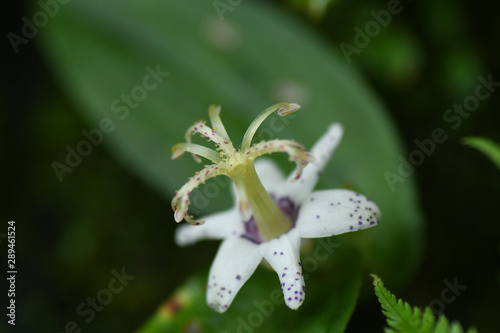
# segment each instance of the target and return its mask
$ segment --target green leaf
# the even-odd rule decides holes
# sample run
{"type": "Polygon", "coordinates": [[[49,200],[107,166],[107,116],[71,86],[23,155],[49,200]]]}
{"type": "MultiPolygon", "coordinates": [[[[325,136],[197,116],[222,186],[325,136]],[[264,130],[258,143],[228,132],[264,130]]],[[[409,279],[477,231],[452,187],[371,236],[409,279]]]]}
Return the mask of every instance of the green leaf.
{"type": "MultiPolygon", "coordinates": [[[[454,322],[450,325],[448,320],[444,315],[440,315],[437,323],[434,315],[429,307],[425,307],[423,316],[421,310],[417,307],[412,307],[401,299],[397,300],[395,295],[386,289],[381,279],[377,276],[372,274],[375,292],[383,309],[383,313],[387,319],[387,323],[390,328],[383,330],[388,333],[462,333],[463,329],[458,322],[454,322]]],[[[470,328],[466,333],[477,333],[476,328],[470,328]]]]}
{"type": "Polygon", "coordinates": [[[386,332],[432,332],[431,330],[434,324],[434,316],[429,308],[425,309],[423,316],[420,309],[417,307],[413,308],[407,303],[402,301],[401,299],[397,300],[395,296],[386,289],[381,279],[375,275],[372,275],[374,279],[374,284],[375,292],[382,306],[383,312],[387,319],[387,324],[394,330],[386,330],[386,332]]]}
{"type": "Polygon", "coordinates": [[[293,8],[299,9],[305,12],[312,18],[318,20],[323,18],[327,12],[329,7],[338,0],[324,0],[320,1],[314,0],[288,0],[289,5],[293,8]]]}
{"type": "Polygon", "coordinates": [[[491,159],[496,166],[500,169],[500,145],[491,140],[487,138],[479,137],[467,137],[462,140],[463,143],[474,148],[478,150],[484,154],[491,159]]]}
{"type": "Polygon", "coordinates": [[[352,249],[342,249],[334,254],[338,256],[333,269],[334,271],[325,272],[323,276],[312,276],[313,280],[307,291],[313,290],[316,294],[311,295],[314,300],[320,304],[313,304],[309,303],[307,308],[304,309],[305,312],[311,309],[311,313],[304,313],[301,318],[308,318],[307,322],[298,329],[294,330],[298,332],[317,332],[340,333],[344,332],[351,316],[354,311],[360,290],[363,273],[361,262],[361,258],[358,252],[352,249]],[[334,272],[342,272],[342,274],[337,274],[334,272]],[[326,282],[320,282],[323,278],[326,282]]]}

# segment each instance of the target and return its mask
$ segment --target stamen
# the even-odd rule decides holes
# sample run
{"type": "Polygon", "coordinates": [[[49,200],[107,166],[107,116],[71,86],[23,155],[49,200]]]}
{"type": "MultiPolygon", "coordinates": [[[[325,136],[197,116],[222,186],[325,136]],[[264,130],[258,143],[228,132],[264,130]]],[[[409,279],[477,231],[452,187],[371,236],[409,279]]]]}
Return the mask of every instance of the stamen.
{"type": "Polygon", "coordinates": [[[236,187],[236,190],[238,194],[238,197],[240,212],[243,221],[247,221],[251,219],[252,215],[252,212],[248,198],[246,188],[243,186],[239,186],[239,183],[235,183],[236,187]]]}
{"type": "Polygon", "coordinates": [[[271,154],[275,152],[284,152],[288,154],[291,161],[295,162],[297,167],[296,174],[294,178],[290,181],[295,181],[299,179],[302,173],[302,170],[306,167],[308,163],[314,162],[314,157],[308,152],[304,146],[292,140],[286,140],[277,139],[269,141],[264,141],[254,145],[246,152],[254,158],[267,154],[271,154]]]}
{"type": "Polygon", "coordinates": [[[221,107],[219,106],[211,105],[209,108],[209,115],[211,123],[214,129],[222,138],[228,142],[232,142],[231,141],[220,118],[220,113],[221,107]]]}
{"type": "Polygon", "coordinates": [[[202,122],[198,120],[194,125],[189,128],[188,129],[185,136],[187,142],[191,144],[191,133],[200,133],[203,137],[207,137],[211,141],[215,143],[224,153],[227,157],[228,156],[234,153],[234,148],[231,142],[225,139],[218,134],[211,128],[202,122]]]}
{"type": "Polygon", "coordinates": [[[227,174],[227,169],[224,162],[220,163],[215,163],[206,167],[189,179],[187,183],[177,192],[172,201],[171,205],[174,212],[174,218],[176,222],[180,222],[184,219],[191,224],[199,225],[204,223],[204,221],[195,221],[188,213],[188,208],[191,203],[189,199],[191,192],[200,185],[205,183],[206,180],[222,174],[227,174]]]}
{"type": "Polygon", "coordinates": [[[271,114],[277,110],[280,116],[284,116],[297,111],[300,107],[300,105],[293,103],[278,103],[264,110],[251,124],[247,130],[245,134],[242,142],[241,151],[245,151],[250,147],[252,139],[256,132],[259,127],[266,118],[271,114]]]}
{"type": "Polygon", "coordinates": [[[191,143],[178,143],[171,148],[173,153],[172,158],[173,159],[180,157],[184,152],[184,151],[192,153],[194,155],[198,155],[210,160],[215,163],[219,162],[222,160],[219,153],[213,150],[203,146],[197,144],[191,143]]]}

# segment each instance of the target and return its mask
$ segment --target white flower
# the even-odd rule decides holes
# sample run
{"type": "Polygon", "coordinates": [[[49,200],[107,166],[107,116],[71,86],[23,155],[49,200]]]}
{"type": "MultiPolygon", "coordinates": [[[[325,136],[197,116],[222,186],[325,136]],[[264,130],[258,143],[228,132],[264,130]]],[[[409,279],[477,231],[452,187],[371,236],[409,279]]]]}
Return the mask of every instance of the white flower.
{"type": "Polygon", "coordinates": [[[320,174],[342,137],[343,131],[341,125],[333,124],[314,146],[310,154],[301,144],[288,140],[278,140],[264,141],[251,146],[251,141],[257,129],[267,116],[277,110],[280,115],[285,115],[300,109],[297,104],[279,103],[267,109],[251,124],[244,137],[241,149],[236,152],[219,118],[220,108],[211,106],[209,113],[214,130],[199,121],[189,128],[186,137],[187,143],[176,144],[172,149],[174,159],[186,151],[211,159],[215,163],[206,167],[188,181],[177,193],[172,202],[175,218],[178,223],[184,219],[194,225],[184,225],[177,229],[176,240],[179,245],[188,245],[202,239],[223,239],[210,271],[206,295],[209,306],[221,313],[227,310],[237,293],[264,258],[278,274],[286,305],[292,309],[297,309],[305,299],[305,286],[299,254],[301,238],[320,238],[360,230],[377,225],[381,215],[378,207],[364,196],[348,190],[329,190],[313,191],[320,174]],[[190,192],[207,179],[222,174],[228,176],[236,186],[237,199],[234,207],[227,211],[207,216],[204,221],[195,222],[187,212],[190,192]],[[297,165],[295,173],[286,180],[274,163],[268,160],[260,160],[254,165],[254,158],[274,152],[286,152],[297,165]],[[217,151],[191,143],[190,135],[196,131],[217,144],[217,151]]]}

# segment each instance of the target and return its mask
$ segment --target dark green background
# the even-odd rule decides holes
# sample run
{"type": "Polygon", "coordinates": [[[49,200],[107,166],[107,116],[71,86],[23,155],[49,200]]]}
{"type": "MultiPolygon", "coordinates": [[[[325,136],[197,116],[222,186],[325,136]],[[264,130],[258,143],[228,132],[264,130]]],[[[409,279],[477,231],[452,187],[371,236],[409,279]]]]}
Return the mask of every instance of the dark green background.
{"type": "MultiPolygon", "coordinates": [[[[116,298],[89,326],[81,325],[87,332],[130,331],[140,326],[166,297],[192,273],[204,271],[212,259],[218,244],[208,243],[183,249],[177,248],[171,238],[176,225],[171,218],[170,203],[146,185],[113,158],[103,145],[99,147],[62,183],[57,182],[50,165],[66,145],[81,140],[81,129],[90,127],[81,117],[47,65],[36,37],[15,54],[5,37],[2,44],[3,66],[1,102],[5,110],[0,118],[1,130],[2,191],[0,233],[5,232],[7,220],[16,220],[18,275],[17,288],[18,332],[60,332],[67,320],[82,322],[75,312],[76,306],[105,286],[111,277],[111,269],[127,268],[128,273],[142,276],[116,298]],[[197,260],[186,262],[181,258],[193,258],[197,260]],[[47,105],[59,107],[47,110],[47,105]]],[[[441,296],[445,279],[469,286],[455,301],[445,307],[445,314],[451,319],[459,319],[465,328],[474,324],[481,332],[499,331],[500,247],[499,235],[500,171],[482,154],[461,144],[461,138],[472,135],[487,136],[500,143],[500,92],[496,92],[454,130],[443,119],[443,112],[474,92],[479,74],[499,81],[500,37],[499,6],[490,1],[427,1],[404,3],[404,11],[393,18],[393,22],[346,66],[357,66],[386,105],[400,132],[408,153],[417,148],[414,141],[429,138],[434,128],[443,128],[448,138],[410,177],[418,182],[420,203],[425,217],[425,238],[423,259],[416,275],[401,289],[392,291],[412,304],[423,307],[441,296]]],[[[336,49],[341,42],[353,43],[355,25],[361,27],[371,19],[369,12],[386,8],[386,1],[340,1],[331,6],[320,20],[315,20],[285,1],[275,1],[278,7],[299,22],[310,27],[336,49]]],[[[380,331],[384,324],[379,305],[368,289],[357,306],[347,332],[380,331]]],[[[31,14],[28,6],[21,1],[3,10],[4,37],[10,31],[20,31],[20,17],[31,14]]]]}

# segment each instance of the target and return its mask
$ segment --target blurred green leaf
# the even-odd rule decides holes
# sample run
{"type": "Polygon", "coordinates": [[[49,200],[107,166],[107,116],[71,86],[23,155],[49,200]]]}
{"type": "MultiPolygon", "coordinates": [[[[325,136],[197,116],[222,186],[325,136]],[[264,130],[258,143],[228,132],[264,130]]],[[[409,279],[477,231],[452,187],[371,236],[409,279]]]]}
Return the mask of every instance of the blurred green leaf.
{"type": "Polygon", "coordinates": [[[338,0],[288,0],[289,5],[293,8],[299,9],[305,12],[314,19],[318,20],[324,17],[329,7],[340,1],[338,0]]]}
{"type": "MultiPolygon", "coordinates": [[[[338,121],[343,124],[346,134],[332,162],[322,175],[319,188],[346,187],[352,188],[370,197],[380,206],[383,216],[381,225],[368,231],[342,236],[338,241],[354,244],[362,253],[371,270],[391,277],[395,285],[403,283],[416,268],[421,250],[421,216],[416,204],[414,181],[408,176],[392,190],[384,177],[385,171],[396,172],[403,149],[393,125],[378,100],[344,59],[310,31],[284,13],[262,2],[245,1],[220,15],[210,1],[161,1],[144,2],[111,0],[107,1],[88,0],[69,2],[41,33],[41,47],[62,86],[89,124],[81,136],[82,142],[93,132],[96,143],[102,127],[110,132],[102,135],[102,141],[120,161],[162,194],[168,201],[187,178],[200,168],[187,157],[174,161],[170,160],[170,146],[183,140],[186,128],[196,120],[208,118],[206,111],[210,104],[222,104],[222,118],[233,141],[238,142],[253,118],[266,107],[280,101],[296,102],[302,105],[301,111],[285,120],[276,118],[266,122],[256,137],[260,139],[292,138],[310,147],[327,128],[329,123],[338,121]]],[[[200,191],[203,202],[193,208],[202,215],[228,205],[227,186],[216,183],[215,192],[200,191]]],[[[84,162],[61,177],[77,177],[79,168],[85,168],[84,162]]],[[[66,153],[61,146],[61,155],[54,158],[64,164],[66,153]]],[[[165,211],[169,214],[169,202],[165,202],[165,211]]],[[[83,161],[93,156],[82,156],[83,161]]]]}
{"type": "MultiPolygon", "coordinates": [[[[338,260],[334,261],[334,266],[331,271],[325,272],[327,281],[321,282],[322,276],[314,276],[314,283],[311,288],[316,294],[310,295],[317,303],[310,314],[304,314],[303,318],[308,318],[305,324],[301,325],[297,332],[317,332],[340,333],[344,332],[351,316],[355,308],[359,293],[363,273],[362,266],[362,262],[358,252],[351,249],[342,249],[334,254],[339,256],[338,260]],[[323,288],[316,288],[320,286],[323,288]]],[[[312,306],[308,303],[309,308],[312,306]]]]}
{"type": "Polygon", "coordinates": [[[463,143],[478,150],[484,154],[491,159],[496,166],[500,169],[500,145],[491,140],[487,138],[479,137],[467,137],[462,140],[463,143]]]}

